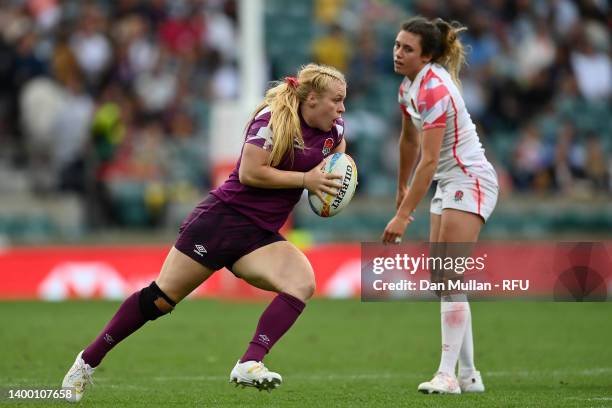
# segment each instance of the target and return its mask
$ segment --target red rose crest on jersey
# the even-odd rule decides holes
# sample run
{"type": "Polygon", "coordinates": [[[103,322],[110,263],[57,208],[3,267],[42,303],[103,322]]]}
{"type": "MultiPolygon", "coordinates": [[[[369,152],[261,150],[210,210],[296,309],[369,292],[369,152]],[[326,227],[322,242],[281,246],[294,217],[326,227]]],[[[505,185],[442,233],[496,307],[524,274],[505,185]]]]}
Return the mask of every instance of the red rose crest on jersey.
{"type": "Polygon", "coordinates": [[[325,156],[328,155],[333,147],[334,143],[332,138],[327,138],[324,143],[323,149],[322,152],[325,156]]]}
{"type": "Polygon", "coordinates": [[[457,202],[463,201],[462,200],[464,194],[463,191],[459,190],[458,189],[455,193],[454,197],[454,201],[457,202]]]}

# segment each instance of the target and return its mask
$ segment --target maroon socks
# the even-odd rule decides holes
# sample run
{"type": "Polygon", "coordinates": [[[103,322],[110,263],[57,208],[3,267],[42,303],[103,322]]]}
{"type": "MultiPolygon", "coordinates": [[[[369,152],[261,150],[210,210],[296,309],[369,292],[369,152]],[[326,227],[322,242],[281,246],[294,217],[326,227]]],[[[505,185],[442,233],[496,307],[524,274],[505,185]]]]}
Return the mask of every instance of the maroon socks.
{"type": "Polygon", "coordinates": [[[249,345],[248,349],[240,360],[241,363],[247,361],[262,361],[264,357],[278,340],[280,339],[295,322],[305,307],[305,303],[293,296],[285,293],[279,293],[273,300],[263,313],[260,319],[254,336],[249,345]]]}
{"type": "Polygon", "coordinates": [[[139,304],[139,300],[140,292],[136,292],[126,299],[121,305],[116,313],[99,335],[84,351],[82,355],[83,360],[92,367],[96,367],[110,350],[121,341],[144,325],[148,321],[143,316],[139,304]]]}
{"type": "MultiPolygon", "coordinates": [[[[260,362],[273,346],[295,322],[305,307],[305,303],[293,296],[285,293],[280,293],[273,300],[263,313],[260,319],[254,336],[240,361],[243,362],[252,360],[260,362]]],[[[126,299],[121,305],[116,313],[98,336],[84,351],[82,355],[83,360],[92,367],[98,366],[107,353],[117,344],[144,325],[148,320],[143,316],[139,303],[140,292],[136,292],[126,299]]]]}

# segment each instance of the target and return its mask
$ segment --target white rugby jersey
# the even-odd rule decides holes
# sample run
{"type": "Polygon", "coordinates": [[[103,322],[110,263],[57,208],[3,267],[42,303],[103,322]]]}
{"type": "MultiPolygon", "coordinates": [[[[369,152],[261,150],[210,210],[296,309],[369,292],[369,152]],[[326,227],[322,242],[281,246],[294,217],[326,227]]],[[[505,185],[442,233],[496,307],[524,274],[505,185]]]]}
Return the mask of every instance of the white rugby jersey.
{"type": "Polygon", "coordinates": [[[453,81],[449,73],[440,65],[433,63],[429,63],[419,72],[413,81],[405,77],[400,86],[398,99],[403,113],[409,115],[413,123],[419,132],[436,127],[444,127],[445,131],[440,153],[440,157],[434,178],[436,180],[451,178],[463,174],[469,176],[477,176],[482,170],[492,168],[484,154],[484,150],[479,140],[475,126],[471,119],[459,90],[453,81]]]}

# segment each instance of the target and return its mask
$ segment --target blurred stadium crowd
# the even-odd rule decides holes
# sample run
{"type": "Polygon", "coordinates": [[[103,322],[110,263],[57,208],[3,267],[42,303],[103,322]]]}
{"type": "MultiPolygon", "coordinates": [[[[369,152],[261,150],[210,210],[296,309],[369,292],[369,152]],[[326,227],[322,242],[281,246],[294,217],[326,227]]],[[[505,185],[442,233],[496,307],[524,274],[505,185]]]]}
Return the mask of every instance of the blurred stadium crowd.
{"type": "Polygon", "coordinates": [[[4,2],[0,12],[0,57],[1,61],[0,120],[3,165],[26,170],[23,178],[5,177],[0,187],[5,190],[12,184],[43,194],[64,191],[76,192],[89,202],[89,216],[97,223],[155,224],[165,202],[185,196],[196,195],[208,187],[206,155],[206,119],[211,105],[215,100],[238,97],[238,76],[236,68],[236,6],[234,1],[82,1],[28,0],[4,2]]]}
{"type": "MultiPolygon", "coordinates": [[[[378,163],[385,169],[384,178],[391,180],[395,173],[395,139],[388,137],[398,133],[396,100],[389,98],[396,95],[398,78],[391,74],[391,48],[400,22],[409,14],[418,14],[431,18],[439,17],[460,22],[469,28],[462,38],[468,50],[467,67],[463,69],[462,84],[468,110],[479,127],[482,140],[500,175],[503,191],[558,193],[568,196],[610,191],[612,128],[610,98],[612,87],[612,68],[610,60],[610,9],[605,1],[580,1],[562,0],[546,1],[462,0],[440,1],[315,1],[315,11],[323,36],[316,32],[313,49],[315,60],[337,66],[347,71],[350,81],[347,121],[352,137],[373,140],[364,157],[373,157],[380,145],[384,146],[378,163]]],[[[373,163],[358,159],[364,177],[381,172],[378,168],[362,170],[373,163]]]]}
{"type": "MultiPolygon", "coordinates": [[[[0,196],[28,193],[38,197],[70,193],[84,202],[91,225],[156,225],[164,222],[171,203],[192,203],[210,187],[207,151],[209,114],[216,101],[240,98],[237,1],[233,0],[3,0],[0,13],[0,196]]],[[[336,66],[347,74],[349,81],[346,120],[350,151],[360,167],[361,197],[389,197],[394,194],[400,114],[396,99],[400,78],[393,73],[391,51],[400,21],[413,14],[459,21],[469,28],[462,41],[469,46],[468,65],[463,71],[462,82],[465,99],[486,148],[497,169],[503,193],[573,197],[607,196],[612,192],[612,135],[610,25],[611,11],[606,0],[473,0],[302,0],[289,3],[282,0],[265,0],[265,30],[269,80],[294,73],[297,67],[311,60],[336,66]]]]}

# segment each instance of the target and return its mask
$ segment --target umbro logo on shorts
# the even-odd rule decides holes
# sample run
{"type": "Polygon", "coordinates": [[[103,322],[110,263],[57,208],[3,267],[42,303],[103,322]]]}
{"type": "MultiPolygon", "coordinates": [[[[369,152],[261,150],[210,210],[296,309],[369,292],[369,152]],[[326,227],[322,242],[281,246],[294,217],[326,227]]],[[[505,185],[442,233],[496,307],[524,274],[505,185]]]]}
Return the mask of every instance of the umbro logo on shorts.
{"type": "Polygon", "coordinates": [[[195,246],[194,252],[199,255],[202,256],[203,256],[203,254],[207,253],[207,252],[206,248],[203,245],[197,244],[195,246]]]}

